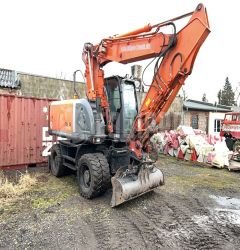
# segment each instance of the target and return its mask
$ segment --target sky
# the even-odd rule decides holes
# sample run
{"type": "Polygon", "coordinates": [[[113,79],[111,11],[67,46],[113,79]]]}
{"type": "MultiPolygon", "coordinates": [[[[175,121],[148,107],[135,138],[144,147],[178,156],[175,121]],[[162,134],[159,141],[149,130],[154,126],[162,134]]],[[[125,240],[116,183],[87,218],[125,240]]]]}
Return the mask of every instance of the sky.
{"type": "MultiPolygon", "coordinates": [[[[178,16],[194,10],[200,1],[191,0],[150,0],[144,1],[136,0],[106,1],[91,0],[85,1],[73,0],[0,0],[1,11],[0,18],[1,31],[0,48],[0,67],[29,73],[61,78],[72,79],[73,70],[80,69],[84,71],[84,66],[81,56],[83,46],[85,42],[98,43],[104,38],[117,34],[125,33],[148,24],[155,24],[178,16]]],[[[208,99],[211,103],[217,101],[217,93],[223,86],[227,75],[234,89],[240,90],[240,74],[239,70],[240,48],[239,16],[240,2],[236,0],[221,1],[213,0],[201,0],[207,9],[211,32],[202,46],[196,59],[192,74],[187,78],[184,88],[189,99],[201,100],[204,92],[208,99]]],[[[124,65],[112,63],[104,67],[106,77],[115,74],[122,75],[130,74],[130,64],[124,65]]],[[[153,74],[153,69],[149,68],[144,78],[145,82],[150,82],[153,74]]],[[[143,68],[148,62],[140,62],[143,68]]]]}

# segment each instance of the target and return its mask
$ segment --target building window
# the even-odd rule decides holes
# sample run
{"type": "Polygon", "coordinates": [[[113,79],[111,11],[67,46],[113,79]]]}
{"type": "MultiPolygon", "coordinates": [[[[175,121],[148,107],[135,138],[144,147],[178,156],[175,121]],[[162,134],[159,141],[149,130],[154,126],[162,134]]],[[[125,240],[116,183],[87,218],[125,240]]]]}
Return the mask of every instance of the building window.
{"type": "Polygon", "coordinates": [[[198,129],[198,122],[199,118],[198,120],[198,115],[192,115],[191,123],[191,127],[194,129],[198,129]]]}
{"type": "Polygon", "coordinates": [[[214,122],[214,132],[220,132],[221,127],[221,123],[222,119],[215,119],[214,122]]]}

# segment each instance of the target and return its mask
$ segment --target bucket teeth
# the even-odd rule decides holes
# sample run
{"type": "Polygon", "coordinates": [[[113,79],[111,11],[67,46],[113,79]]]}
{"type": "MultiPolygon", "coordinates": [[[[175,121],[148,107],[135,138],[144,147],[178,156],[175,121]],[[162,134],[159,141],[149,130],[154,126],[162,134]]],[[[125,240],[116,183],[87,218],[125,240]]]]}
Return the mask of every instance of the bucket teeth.
{"type": "Polygon", "coordinates": [[[122,175],[116,174],[116,175],[112,177],[111,181],[112,183],[113,191],[111,203],[111,207],[114,207],[119,205],[127,201],[135,198],[142,195],[143,194],[148,192],[159,186],[164,184],[164,179],[163,174],[160,170],[155,167],[151,166],[152,167],[142,167],[139,172],[138,175],[130,174],[123,173],[122,175]]]}

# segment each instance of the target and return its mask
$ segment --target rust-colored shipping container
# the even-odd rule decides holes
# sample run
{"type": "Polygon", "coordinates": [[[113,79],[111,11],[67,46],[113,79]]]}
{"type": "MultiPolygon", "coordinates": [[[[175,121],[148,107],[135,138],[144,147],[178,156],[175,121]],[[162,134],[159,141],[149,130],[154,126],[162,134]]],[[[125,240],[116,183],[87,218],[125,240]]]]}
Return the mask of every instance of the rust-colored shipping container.
{"type": "Polygon", "coordinates": [[[52,137],[47,135],[48,125],[48,107],[50,99],[31,98],[27,97],[10,95],[0,95],[0,169],[7,168],[15,168],[42,163],[47,161],[47,152],[52,143],[52,137]]]}

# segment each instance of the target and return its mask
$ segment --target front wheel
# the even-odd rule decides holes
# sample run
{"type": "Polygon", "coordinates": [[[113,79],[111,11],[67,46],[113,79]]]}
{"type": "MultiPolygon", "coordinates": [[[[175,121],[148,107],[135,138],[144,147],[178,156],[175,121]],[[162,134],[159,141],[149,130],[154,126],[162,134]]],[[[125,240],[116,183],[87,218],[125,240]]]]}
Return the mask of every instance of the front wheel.
{"type": "Polygon", "coordinates": [[[80,193],[83,197],[90,199],[99,196],[105,192],[108,188],[110,184],[110,174],[109,165],[105,156],[101,153],[88,153],[90,154],[85,154],[79,159],[77,169],[77,176],[80,193]]]}

